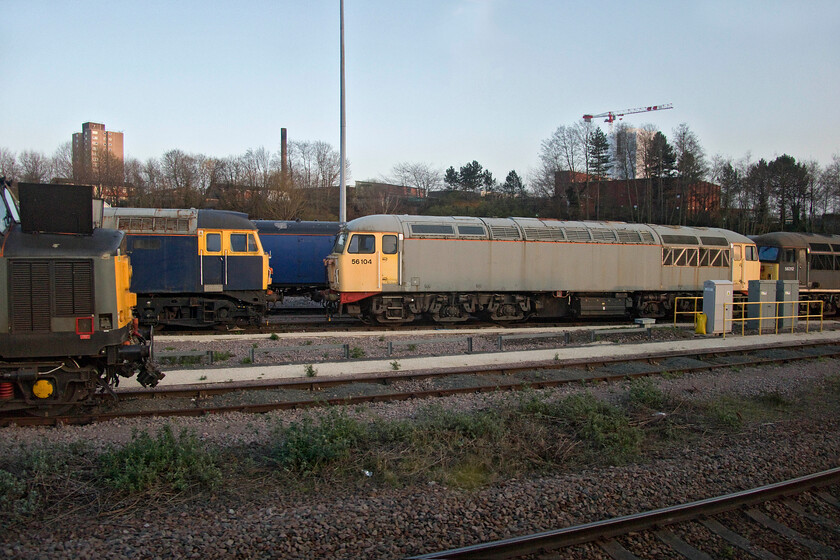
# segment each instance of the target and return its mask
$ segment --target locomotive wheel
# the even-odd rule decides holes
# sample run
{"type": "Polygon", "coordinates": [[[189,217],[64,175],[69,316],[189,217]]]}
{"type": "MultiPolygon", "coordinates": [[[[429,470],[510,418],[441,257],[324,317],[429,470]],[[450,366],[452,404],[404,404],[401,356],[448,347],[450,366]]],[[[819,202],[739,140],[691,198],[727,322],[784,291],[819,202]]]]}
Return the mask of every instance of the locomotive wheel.
{"type": "Polygon", "coordinates": [[[431,318],[436,322],[443,323],[461,322],[469,320],[469,314],[464,311],[459,305],[444,305],[437,311],[431,314],[431,318]]]}
{"type": "Polygon", "coordinates": [[[46,418],[51,417],[55,417],[63,415],[70,411],[76,405],[74,397],[77,391],[77,383],[69,383],[62,397],[61,404],[47,404],[26,409],[26,413],[32,416],[42,417],[46,418]]]}

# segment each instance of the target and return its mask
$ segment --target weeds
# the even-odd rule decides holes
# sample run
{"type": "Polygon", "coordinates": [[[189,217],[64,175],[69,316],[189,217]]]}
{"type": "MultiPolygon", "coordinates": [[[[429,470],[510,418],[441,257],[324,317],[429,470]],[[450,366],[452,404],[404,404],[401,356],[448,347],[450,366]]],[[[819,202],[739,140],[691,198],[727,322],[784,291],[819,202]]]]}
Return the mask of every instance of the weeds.
{"type": "Polygon", "coordinates": [[[315,368],[313,364],[307,364],[304,368],[304,370],[306,377],[314,377],[316,376],[318,372],[316,368],[315,368]]]}
{"type": "Polygon", "coordinates": [[[396,371],[400,369],[401,367],[399,361],[395,360],[391,362],[390,363],[392,370],[396,371]]]}
{"type": "Polygon", "coordinates": [[[234,354],[228,351],[214,351],[212,355],[214,362],[220,362],[225,361],[231,358],[234,354]]]}
{"type": "Polygon", "coordinates": [[[280,338],[280,336],[276,333],[272,333],[269,337],[270,340],[275,341],[279,340],[280,338]]]}
{"type": "Polygon", "coordinates": [[[353,347],[350,351],[349,355],[351,359],[360,359],[364,357],[366,355],[365,350],[359,347],[353,347]]]}
{"type": "Polygon", "coordinates": [[[167,425],[158,431],[157,435],[154,439],[145,432],[134,432],[131,442],[121,448],[104,453],[100,458],[101,476],[106,484],[117,491],[129,493],[147,491],[154,488],[159,488],[182,492],[194,486],[212,489],[221,481],[222,477],[214,455],[204,450],[195,435],[184,430],[177,437],[173,434],[171,426],[167,425]]]}
{"type": "Polygon", "coordinates": [[[645,377],[633,379],[630,383],[628,395],[630,404],[636,408],[661,409],[666,401],[665,395],[650,378],[645,377]]]}

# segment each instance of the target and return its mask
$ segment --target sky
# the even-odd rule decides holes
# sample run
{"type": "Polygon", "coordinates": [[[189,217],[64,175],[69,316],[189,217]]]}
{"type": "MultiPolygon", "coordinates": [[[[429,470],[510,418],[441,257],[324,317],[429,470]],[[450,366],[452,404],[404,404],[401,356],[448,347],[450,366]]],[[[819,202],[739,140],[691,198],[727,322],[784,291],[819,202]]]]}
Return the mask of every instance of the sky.
{"type": "MultiPolygon", "coordinates": [[[[667,136],[682,122],[695,133],[708,156],[767,158],[787,154],[826,165],[840,150],[840,1],[725,1],[403,0],[345,0],[346,142],[351,181],[387,177],[398,162],[425,163],[439,170],[477,160],[501,182],[511,169],[526,177],[538,166],[540,145],[558,126],[575,124],[584,115],[671,102],[675,109],[627,116],[623,122],[633,126],[654,125],[667,136]]],[[[107,129],[124,132],[125,156],[146,161],[173,149],[215,157],[239,156],[253,147],[279,151],[281,128],[287,128],[289,141],[324,141],[340,148],[340,79],[339,0],[212,1],[88,1],[0,0],[0,147],[13,151],[34,150],[50,156],[88,121],[104,123],[107,129]]]]}

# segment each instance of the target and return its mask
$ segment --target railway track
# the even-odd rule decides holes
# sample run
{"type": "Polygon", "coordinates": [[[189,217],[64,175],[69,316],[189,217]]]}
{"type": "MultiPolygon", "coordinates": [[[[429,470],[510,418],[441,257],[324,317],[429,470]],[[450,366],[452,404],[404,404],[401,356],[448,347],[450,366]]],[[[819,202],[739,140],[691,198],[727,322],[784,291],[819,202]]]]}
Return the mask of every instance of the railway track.
{"type": "Polygon", "coordinates": [[[551,531],[413,557],[414,560],[463,559],[559,558],[573,547],[587,544],[597,547],[600,553],[617,560],[633,559],[638,557],[622,543],[630,533],[640,533],[667,546],[675,556],[694,559],[711,559],[711,555],[680,538],[678,532],[688,524],[701,524],[731,551],[738,549],[753,557],[768,559],[785,558],[772,550],[781,547],[775,542],[779,539],[788,540],[793,547],[814,558],[840,558],[840,523],[800,504],[792,498],[807,493],[830,508],[835,508],[840,518],[840,499],[823,489],[840,483],[840,467],[762,487],[679,505],[551,531]],[[769,502],[786,509],[789,515],[782,521],[767,512],[766,506],[769,502]],[[819,526],[822,539],[803,533],[792,525],[810,525],[819,526]]]}
{"type": "Polygon", "coordinates": [[[21,415],[0,418],[0,426],[21,425],[85,424],[118,418],[160,416],[196,416],[234,412],[261,413],[277,410],[407,400],[470,393],[549,388],[571,383],[604,381],[611,382],[646,376],[776,364],[802,360],[840,357],[840,343],[782,344],[697,351],[646,353],[633,356],[607,357],[596,360],[584,359],[392,372],[363,375],[318,378],[314,377],[205,384],[160,386],[153,389],[130,389],[119,391],[120,404],[104,403],[102,410],[47,418],[21,415]],[[232,393],[250,394],[248,401],[232,403],[226,396],[232,393]],[[421,389],[410,383],[426,380],[421,389]],[[143,400],[155,404],[138,406],[143,400]]]}

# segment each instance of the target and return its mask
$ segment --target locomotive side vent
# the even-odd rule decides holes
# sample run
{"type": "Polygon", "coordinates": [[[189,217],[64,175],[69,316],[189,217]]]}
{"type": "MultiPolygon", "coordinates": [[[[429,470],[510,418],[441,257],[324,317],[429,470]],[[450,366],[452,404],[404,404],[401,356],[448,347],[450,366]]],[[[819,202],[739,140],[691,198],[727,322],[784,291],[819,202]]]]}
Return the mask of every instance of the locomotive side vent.
{"type": "Polygon", "coordinates": [[[617,233],[619,242],[630,243],[642,243],[642,238],[640,232],[629,230],[618,230],[617,233]]]}
{"type": "Polygon", "coordinates": [[[93,315],[94,309],[92,263],[86,260],[72,261],[43,261],[13,260],[10,263],[10,303],[12,331],[16,333],[31,332],[51,332],[51,316],[68,317],[83,315],[93,315]]]}
{"type": "Polygon", "coordinates": [[[592,237],[592,239],[598,241],[603,241],[612,242],[616,241],[616,235],[614,231],[609,229],[603,228],[593,228],[590,230],[592,237]]]}
{"type": "Polygon", "coordinates": [[[20,261],[16,260],[10,262],[10,303],[12,328],[12,332],[50,332],[50,263],[41,261],[20,261]]]}
{"type": "Polygon", "coordinates": [[[89,315],[93,313],[93,281],[90,261],[76,261],[74,262],[56,262],[54,266],[55,284],[55,310],[56,316],[66,316],[89,315]]]}
{"type": "Polygon", "coordinates": [[[493,239],[500,239],[517,240],[521,239],[519,231],[515,226],[500,226],[489,224],[491,234],[493,239]]]}

